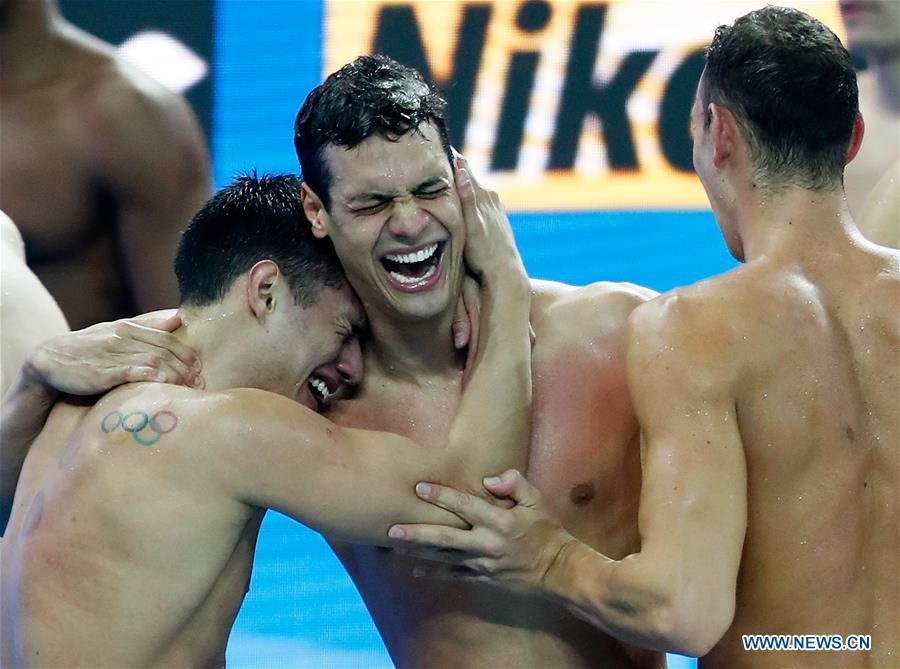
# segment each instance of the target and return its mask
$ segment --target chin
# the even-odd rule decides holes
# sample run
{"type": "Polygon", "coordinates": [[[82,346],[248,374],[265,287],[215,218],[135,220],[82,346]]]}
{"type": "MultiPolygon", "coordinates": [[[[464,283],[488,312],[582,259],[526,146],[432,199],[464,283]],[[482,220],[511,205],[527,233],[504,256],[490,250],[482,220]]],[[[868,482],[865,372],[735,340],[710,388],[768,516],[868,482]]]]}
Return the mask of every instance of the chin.
{"type": "Polygon", "coordinates": [[[406,322],[423,323],[438,317],[446,312],[451,306],[450,301],[443,287],[437,287],[426,295],[406,296],[399,300],[391,300],[391,310],[396,314],[398,319],[406,322]]]}

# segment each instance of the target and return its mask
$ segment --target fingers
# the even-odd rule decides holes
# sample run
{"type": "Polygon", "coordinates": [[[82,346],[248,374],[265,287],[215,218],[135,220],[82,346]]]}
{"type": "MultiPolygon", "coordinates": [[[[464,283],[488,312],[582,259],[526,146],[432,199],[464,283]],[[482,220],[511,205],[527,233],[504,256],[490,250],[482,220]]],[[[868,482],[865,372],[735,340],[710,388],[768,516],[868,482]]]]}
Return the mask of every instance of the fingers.
{"type": "Polygon", "coordinates": [[[434,505],[453,513],[472,525],[489,525],[494,526],[503,521],[498,518],[500,509],[479,497],[447,487],[430,483],[421,482],[416,485],[415,491],[418,497],[434,505]]]}
{"type": "Polygon", "coordinates": [[[150,328],[135,324],[130,324],[129,336],[135,340],[152,346],[164,352],[163,359],[177,363],[185,368],[187,373],[198,373],[202,367],[199,359],[194,350],[183,343],[174,335],[157,329],[150,328]]]}
{"type": "MultiPolygon", "coordinates": [[[[194,350],[180,341],[175,335],[165,329],[161,329],[134,319],[120,321],[115,324],[115,335],[123,338],[128,337],[169,351],[187,367],[193,367],[200,372],[200,362],[194,350]]],[[[176,314],[156,323],[169,327],[180,322],[180,316],[176,314]]]]}
{"type": "Polygon", "coordinates": [[[454,318],[451,326],[452,330],[454,346],[458,350],[463,348],[470,342],[471,329],[468,315],[463,297],[461,297],[457,302],[454,318]]]}
{"type": "Polygon", "coordinates": [[[182,372],[164,363],[152,365],[147,364],[133,365],[127,365],[110,370],[110,376],[106,381],[105,385],[111,387],[125,383],[146,382],[156,382],[200,388],[205,387],[205,382],[201,375],[192,375],[185,377],[182,372]]]}
{"type": "Polygon", "coordinates": [[[467,376],[470,371],[473,362],[478,349],[478,341],[480,329],[480,315],[481,299],[480,286],[473,278],[466,276],[463,281],[462,299],[468,316],[469,325],[470,329],[469,338],[470,343],[465,367],[467,376]]]}
{"type": "Polygon", "coordinates": [[[498,477],[486,477],[483,482],[486,489],[494,496],[511,498],[520,506],[532,507],[540,502],[540,492],[528,482],[526,478],[518,470],[512,469],[504,472],[498,477]]]}
{"type": "Polygon", "coordinates": [[[182,322],[180,314],[177,309],[165,309],[139,315],[129,319],[133,322],[151,328],[172,332],[181,326],[182,322]]]}
{"type": "Polygon", "coordinates": [[[479,284],[470,276],[466,275],[463,279],[461,295],[457,303],[453,326],[454,342],[455,348],[460,349],[469,346],[465,368],[467,373],[477,351],[477,343],[479,330],[481,301],[479,284]]]}
{"type": "Polygon", "coordinates": [[[417,546],[411,553],[435,561],[456,564],[470,560],[475,556],[486,556],[496,558],[502,556],[502,546],[495,535],[486,531],[466,530],[437,525],[417,524],[391,526],[388,535],[391,539],[400,540],[417,546]],[[422,546],[433,550],[422,550],[422,546]]]}
{"type": "Polygon", "coordinates": [[[202,386],[202,379],[200,375],[201,363],[194,350],[184,344],[172,333],[156,326],[175,330],[181,322],[180,316],[175,312],[164,312],[166,316],[144,315],[132,320],[122,320],[113,324],[113,335],[121,344],[121,353],[133,353],[136,357],[129,366],[122,368],[123,375],[122,382],[133,381],[134,368],[142,368],[141,375],[149,377],[140,379],[179,384],[195,387],[202,386]],[[155,368],[158,374],[150,375],[145,368],[155,368]]]}
{"type": "Polygon", "coordinates": [[[468,236],[470,228],[478,219],[478,214],[474,186],[471,175],[464,159],[460,156],[455,160],[454,171],[454,176],[458,195],[460,199],[465,227],[468,236]]]}
{"type": "Polygon", "coordinates": [[[171,330],[177,329],[182,321],[175,311],[171,311],[139,316],[136,320],[121,320],[110,323],[103,323],[53,338],[41,344],[31,358],[43,381],[63,392],[79,395],[93,395],[125,382],[148,381],[179,383],[194,387],[202,387],[203,383],[200,373],[200,361],[192,349],[182,343],[176,335],[157,326],[171,330]]]}

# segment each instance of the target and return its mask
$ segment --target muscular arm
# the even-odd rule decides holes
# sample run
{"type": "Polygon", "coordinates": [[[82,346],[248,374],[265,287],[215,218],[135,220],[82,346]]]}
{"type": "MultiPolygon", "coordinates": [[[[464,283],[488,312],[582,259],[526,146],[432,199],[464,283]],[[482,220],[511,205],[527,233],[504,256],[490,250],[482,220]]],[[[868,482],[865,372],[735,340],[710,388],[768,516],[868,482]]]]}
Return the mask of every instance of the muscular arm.
{"type": "Polygon", "coordinates": [[[530,289],[505,216],[496,195],[457,177],[467,226],[467,264],[481,277],[482,315],[476,356],[444,449],[428,449],[399,435],[342,428],[287,400],[249,390],[232,391],[228,395],[242,398],[211,413],[230,417],[218,434],[230,441],[233,460],[224,471],[225,478],[233,480],[238,498],[253,506],[275,508],[313,528],[339,539],[386,544],[388,529],[395,521],[411,517],[420,522],[439,522],[465,527],[458,517],[418,500],[413,491],[418,481],[444,481],[479,490],[481,477],[495,468],[525,464],[529,434],[531,383],[529,327],[530,289]]]}
{"type": "Polygon", "coordinates": [[[746,525],[746,471],[733,394],[733,365],[728,354],[730,333],[704,327],[695,307],[681,305],[676,297],[666,297],[637,309],[629,325],[628,382],[644,439],[643,480],[639,518],[641,551],[615,562],[578,542],[569,542],[547,575],[544,586],[565,601],[574,612],[625,641],[650,648],[702,655],[709,651],[729,627],[734,613],[736,581],[746,525]]]}
{"type": "Polygon", "coordinates": [[[183,99],[123,66],[121,76],[106,85],[96,98],[97,116],[105,121],[97,124],[96,131],[103,136],[96,144],[97,159],[102,176],[115,201],[118,240],[123,260],[122,264],[129,276],[135,307],[140,311],[171,307],[179,302],[172,264],[181,231],[199,206],[209,197],[211,186],[209,160],[202,134],[190,109],[183,99]]]}
{"type": "Polygon", "coordinates": [[[421,546],[444,549],[429,556],[473,569],[475,573],[551,595],[578,616],[633,645],[704,656],[729,627],[734,613],[736,580],[746,525],[746,472],[733,395],[735,334],[696,305],[685,306],[671,295],[637,308],[629,322],[627,372],[634,407],[645,437],[639,518],[640,550],[616,561],[573,538],[561,525],[536,491],[518,472],[508,471],[484,485],[493,495],[517,502],[511,509],[498,508],[472,496],[437,485],[421,497],[471,523],[470,531],[422,525],[405,527],[407,539],[421,546]]]}
{"type": "Polygon", "coordinates": [[[466,223],[466,243],[465,258],[469,269],[479,276],[481,287],[482,317],[478,332],[477,351],[447,440],[447,457],[461,461],[475,489],[481,489],[478,483],[486,473],[507,467],[524,467],[527,462],[530,433],[530,417],[532,393],[531,378],[530,308],[531,290],[505,211],[496,193],[485,189],[472,179],[464,160],[459,159],[456,175],[458,190],[466,223]]]}
{"type": "Polygon", "coordinates": [[[214,406],[203,409],[209,415],[226,417],[216,424],[214,434],[199,433],[197,438],[207,440],[210,457],[221,458],[218,467],[223,481],[237,498],[252,506],[276,509],[309,526],[336,539],[388,545],[388,528],[400,518],[465,527],[460,518],[417,499],[413,491],[417,481],[444,481],[471,488],[479,487],[480,478],[496,463],[522,460],[527,452],[527,441],[530,388],[530,374],[527,320],[527,298],[511,299],[520,288],[498,281],[495,289],[485,289],[484,318],[479,336],[480,346],[471,380],[465,389],[445,449],[428,449],[400,435],[341,427],[287,399],[257,390],[242,389],[225,392],[214,406]],[[498,335],[498,329],[509,335],[509,328],[516,331],[508,340],[498,335]]]}

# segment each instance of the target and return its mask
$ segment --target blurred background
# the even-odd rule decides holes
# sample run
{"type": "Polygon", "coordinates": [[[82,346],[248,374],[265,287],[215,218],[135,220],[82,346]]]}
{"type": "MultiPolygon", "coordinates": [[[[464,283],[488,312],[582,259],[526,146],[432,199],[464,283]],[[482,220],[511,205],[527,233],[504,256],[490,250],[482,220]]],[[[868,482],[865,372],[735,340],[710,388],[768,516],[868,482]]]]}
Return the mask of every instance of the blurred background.
{"type": "MultiPolygon", "coordinates": [[[[329,73],[362,53],[382,52],[421,70],[442,89],[449,102],[448,120],[452,140],[484,181],[499,191],[508,209],[525,263],[532,276],[581,284],[602,280],[635,282],[662,291],[726,271],[735,265],[720,238],[701,186],[692,173],[688,115],[707,43],[717,26],[762,5],[758,2],[723,1],[425,0],[384,1],[328,0],[60,0],[65,18],[117,47],[121,55],[189,100],[210,149],[214,186],[223,186],[238,171],[296,172],[297,165],[292,143],[293,118],[305,95],[329,73]]],[[[391,667],[390,660],[352,583],[319,536],[271,512],[261,531],[250,592],[232,635],[227,658],[231,667],[391,667]]],[[[843,37],[837,1],[786,2],[818,17],[843,37]]],[[[671,667],[693,666],[693,660],[671,657],[671,667]]]]}

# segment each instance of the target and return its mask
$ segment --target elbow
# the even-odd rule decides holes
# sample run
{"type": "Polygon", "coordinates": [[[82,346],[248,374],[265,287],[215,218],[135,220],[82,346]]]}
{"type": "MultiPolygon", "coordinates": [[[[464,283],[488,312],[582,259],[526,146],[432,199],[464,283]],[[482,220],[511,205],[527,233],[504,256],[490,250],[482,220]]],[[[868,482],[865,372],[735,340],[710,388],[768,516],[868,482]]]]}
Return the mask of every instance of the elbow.
{"type": "Polygon", "coordinates": [[[658,611],[656,617],[656,636],[660,640],[659,649],[687,656],[702,657],[709,653],[725,634],[731,625],[735,610],[735,599],[733,593],[729,596],[717,593],[713,596],[703,596],[696,592],[686,592],[672,595],[658,611]]]}

